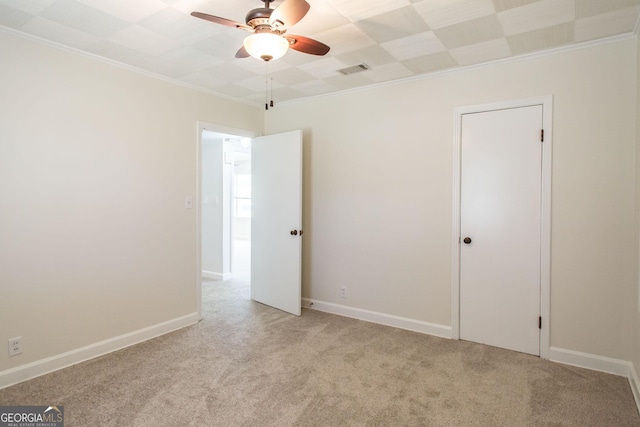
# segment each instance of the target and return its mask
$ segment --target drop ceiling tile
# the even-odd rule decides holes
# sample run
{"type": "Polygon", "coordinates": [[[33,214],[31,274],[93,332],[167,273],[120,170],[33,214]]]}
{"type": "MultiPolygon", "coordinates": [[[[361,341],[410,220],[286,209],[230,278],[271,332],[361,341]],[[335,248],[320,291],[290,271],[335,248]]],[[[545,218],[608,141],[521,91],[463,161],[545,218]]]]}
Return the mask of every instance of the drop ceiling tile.
{"type": "Polygon", "coordinates": [[[0,3],[0,24],[12,28],[19,28],[25,24],[35,16],[31,14],[17,9],[10,8],[0,3]]]}
{"type": "Polygon", "coordinates": [[[325,94],[334,92],[338,90],[336,87],[322,80],[315,80],[313,81],[299,84],[293,86],[293,88],[309,96],[325,94]]]}
{"type": "Polygon", "coordinates": [[[107,1],[101,0],[77,0],[86,5],[119,18],[128,22],[134,23],[163,9],[169,7],[167,4],[159,0],[111,0],[107,1]]]}
{"type": "Polygon", "coordinates": [[[197,11],[244,23],[246,13],[251,10],[256,8],[265,7],[261,0],[235,0],[231,1],[227,0],[179,0],[172,3],[171,7],[187,15],[194,11],[197,11]]]}
{"type": "MultiPolygon", "coordinates": [[[[320,58],[319,56],[307,54],[291,49],[290,48],[284,57],[274,62],[270,65],[283,63],[288,65],[290,67],[294,67],[314,61],[320,58]]],[[[332,57],[332,51],[327,55],[332,57]]]]}
{"type": "Polygon", "coordinates": [[[0,0],[0,5],[4,5],[8,8],[19,10],[33,15],[37,15],[56,1],[57,0],[27,0],[29,1],[21,0],[0,0]]]}
{"type": "Polygon", "coordinates": [[[226,60],[230,60],[234,59],[236,53],[242,46],[243,37],[246,37],[246,34],[231,30],[222,32],[193,43],[193,47],[211,55],[219,57],[226,60]]]}
{"type": "Polygon", "coordinates": [[[434,31],[439,40],[449,49],[459,48],[460,47],[479,43],[503,37],[502,29],[500,24],[497,19],[496,15],[490,15],[450,26],[440,28],[434,31]]]}
{"type": "Polygon", "coordinates": [[[386,82],[394,80],[401,79],[412,76],[414,74],[400,62],[392,63],[376,67],[366,71],[364,77],[373,82],[386,82]]]}
{"type": "Polygon", "coordinates": [[[575,18],[575,0],[542,0],[528,5],[511,9],[498,13],[498,18],[502,25],[504,32],[507,36],[531,31],[564,23],[573,21],[575,18]]]}
{"type": "MultiPolygon", "coordinates": [[[[182,44],[190,44],[223,32],[228,29],[223,26],[214,24],[182,13],[172,8],[165,8],[156,13],[145,18],[138,22],[140,26],[161,35],[165,36],[182,44]]],[[[246,36],[248,33],[242,33],[246,36]]]]}
{"type": "Polygon", "coordinates": [[[65,45],[79,49],[86,49],[98,42],[100,40],[95,36],[60,24],[41,17],[35,17],[22,27],[21,30],[33,35],[65,45]]]}
{"type": "Polygon", "coordinates": [[[534,3],[541,0],[493,0],[494,5],[497,12],[499,12],[528,5],[529,4],[534,3]]]}
{"type": "Polygon", "coordinates": [[[397,59],[402,61],[408,59],[431,54],[446,50],[445,47],[432,31],[426,32],[388,42],[382,44],[382,47],[397,59]]]}
{"type": "Polygon", "coordinates": [[[283,70],[271,73],[268,75],[276,81],[280,82],[285,85],[290,86],[311,81],[314,80],[314,76],[304,71],[297,68],[288,68],[283,70]]]}
{"type": "Polygon", "coordinates": [[[324,1],[310,2],[311,8],[305,17],[288,30],[290,33],[310,36],[316,34],[338,27],[351,23],[351,21],[342,15],[331,5],[324,1]]]}
{"type": "Polygon", "coordinates": [[[432,72],[454,67],[457,64],[448,51],[444,51],[433,54],[425,55],[409,59],[401,62],[404,66],[415,74],[420,74],[432,72]]]}
{"type": "Polygon", "coordinates": [[[317,78],[321,79],[338,75],[337,70],[347,67],[348,66],[334,57],[324,57],[324,58],[300,65],[298,68],[317,78]]]}
{"type": "Polygon", "coordinates": [[[515,55],[548,49],[569,44],[573,42],[574,34],[574,23],[571,22],[550,27],[510,36],[507,39],[511,52],[515,55]]]}
{"type": "Polygon", "coordinates": [[[364,71],[356,74],[346,75],[342,75],[342,74],[324,79],[327,83],[339,89],[337,90],[345,90],[364,86],[371,85],[372,81],[368,79],[365,75],[368,71],[364,71]]]}
{"type": "Polygon", "coordinates": [[[450,26],[456,24],[485,16],[490,15],[495,13],[495,9],[491,0],[423,0],[412,5],[428,24],[433,29],[450,26]]]}
{"type": "Polygon", "coordinates": [[[225,82],[233,83],[242,80],[250,78],[254,76],[254,74],[243,69],[233,64],[229,63],[225,63],[210,67],[201,71],[205,72],[210,73],[216,78],[221,80],[225,82]]]}
{"type": "Polygon", "coordinates": [[[109,36],[108,40],[121,45],[147,54],[151,56],[158,56],[168,52],[178,47],[178,44],[169,38],[160,35],[147,29],[137,25],[130,25],[125,28],[109,36]]]}
{"type": "Polygon", "coordinates": [[[636,23],[639,9],[639,7],[631,7],[633,8],[622,9],[604,14],[582,19],[576,20],[575,25],[575,41],[578,42],[596,39],[597,38],[632,32],[636,23]]]}
{"type": "Polygon", "coordinates": [[[338,55],[344,53],[361,49],[375,44],[375,41],[369,37],[359,28],[353,24],[348,24],[317,34],[314,38],[330,46],[332,55],[338,55]]]}
{"type": "Polygon", "coordinates": [[[504,58],[512,54],[505,38],[500,38],[472,45],[465,46],[460,48],[450,50],[451,55],[459,65],[470,65],[504,58]]]}
{"type": "Polygon", "coordinates": [[[255,92],[264,92],[268,93],[279,88],[283,87],[283,84],[274,79],[269,78],[271,77],[259,76],[254,76],[247,79],[242,80],[235,83],[238,86],[247,88],[255,92]]]}
{"type": "Polygon", "coordinates": [[[597,15],[606,13],[621,9],[624,9],[640,5],[640,0],[617,0],[613,1],[595,0],[576,0],[576,18],[578,19],[590,17],[597,15]]]}
{"type": "Polygon", "coordinates": [[[374,45],[369,47],[339,55],[336,56],[339,60],[348,65],[356,65],[362,63],[364,63],[372,67],[388,64],[396,61],[396,59],[387,51],[379,45],[374,45]]]}
{"type": "Polygon", "coordinates": [[[174,63],[178,63],[190,69],[189,73],[197,71],[201,69],[220,64],[224,62],[220,59],[189,46],[185,46],[173,50],[164,54],[159,57],[160,60],[174,63]]]}
{"type": "Polygon", "coordinates": [[[40,16],[63,25],[100,37],[106,37],[126,27],[128,23],[125,21],[74,0],[58,0],[40,13],[40,16]]]}
{"type": "Polygon", "coordinates": [[[410,4],[408,0],[351,0],[347,1],[341,0],[325,0],[343,15],[354,22],[394,10],[406,6],[410,4]]]}
{"type": "Polygon", "coordinates": [[[394,10],[384,14],[375,16],[355,23],[358,27],[370,37],[379,43],[409,36],[413,34],[428,31],[429,27],[412,6],[407,6],[402,8],[394,10]]]}

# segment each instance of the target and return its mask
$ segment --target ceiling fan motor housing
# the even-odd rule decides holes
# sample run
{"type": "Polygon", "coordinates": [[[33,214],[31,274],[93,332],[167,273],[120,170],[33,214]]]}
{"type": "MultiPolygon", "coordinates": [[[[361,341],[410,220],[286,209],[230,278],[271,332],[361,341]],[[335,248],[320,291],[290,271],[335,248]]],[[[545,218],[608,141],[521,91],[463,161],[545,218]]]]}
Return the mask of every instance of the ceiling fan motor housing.
{"type": "Polygon", "coordinates": [[[259,8],[251,10],[247,13],[246,18],[246,23],[252,27],[255,28],[259,26],[264,25],[270,26],[270,16],[274,9],[264,8],[259,8]]]}

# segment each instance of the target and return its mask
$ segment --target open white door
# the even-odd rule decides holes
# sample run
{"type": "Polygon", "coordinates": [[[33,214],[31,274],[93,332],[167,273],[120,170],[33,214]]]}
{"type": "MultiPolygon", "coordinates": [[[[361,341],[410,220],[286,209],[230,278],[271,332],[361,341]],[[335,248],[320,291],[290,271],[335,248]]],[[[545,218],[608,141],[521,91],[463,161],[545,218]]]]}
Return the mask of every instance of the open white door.
{"type": "Polygon", "coordinates": [[[252,203],[251,228],[252,238],[251,261],[251,279],[252,298],[256,301],[296,315],[301,315],[301,245],[302,223],[302,132],[298,130],[285,133],[252,139],[252,203]]]}

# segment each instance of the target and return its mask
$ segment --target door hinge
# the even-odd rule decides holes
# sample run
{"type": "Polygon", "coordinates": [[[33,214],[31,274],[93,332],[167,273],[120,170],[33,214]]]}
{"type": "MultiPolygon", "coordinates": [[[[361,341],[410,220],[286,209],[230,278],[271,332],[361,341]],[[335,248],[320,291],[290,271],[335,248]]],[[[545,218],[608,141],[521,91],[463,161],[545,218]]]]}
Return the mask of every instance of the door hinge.
{"type": "Polygon", "coordinates": [[[542,317],[540,316],[539,315],[538,324],[539,329],[541,329],[542,325],[542,317]]]}
{"type": "Polygon", "coordinates": [[[544,142],[544,129],[541,129],[541,142],[544,142]]]}

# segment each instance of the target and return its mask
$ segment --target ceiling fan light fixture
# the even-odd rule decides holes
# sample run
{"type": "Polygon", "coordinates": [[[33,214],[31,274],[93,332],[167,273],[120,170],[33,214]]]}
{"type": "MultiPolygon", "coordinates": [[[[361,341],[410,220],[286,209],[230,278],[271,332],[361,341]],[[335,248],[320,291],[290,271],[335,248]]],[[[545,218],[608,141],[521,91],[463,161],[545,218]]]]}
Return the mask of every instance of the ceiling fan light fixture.
{"type": "Polygon", "coordinates": [[[257,32],[248,36],[244,39],[243,44],[246,50],[252,57],[266,61],[269,61],[277,59],[283,56],[287,51],[289,47],[289,42],[283,36],[268,32],[257,32]]]}

